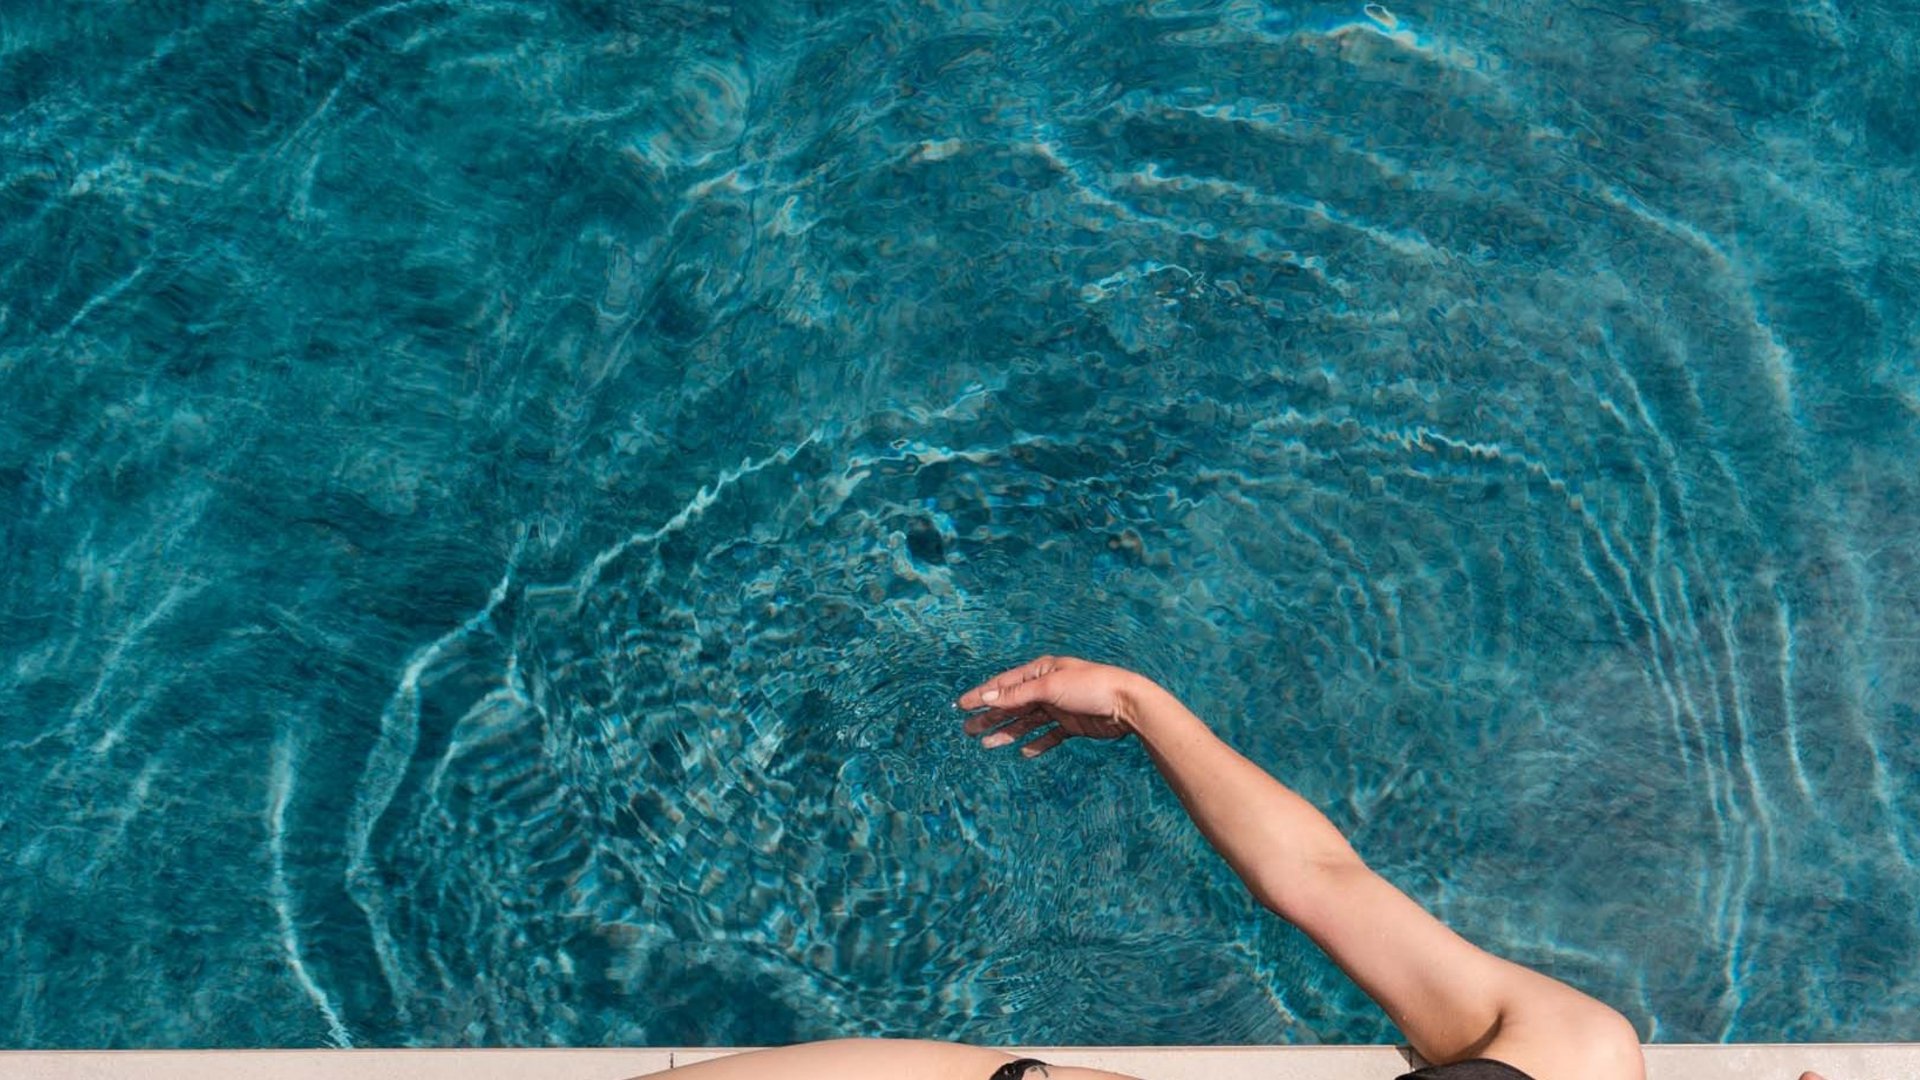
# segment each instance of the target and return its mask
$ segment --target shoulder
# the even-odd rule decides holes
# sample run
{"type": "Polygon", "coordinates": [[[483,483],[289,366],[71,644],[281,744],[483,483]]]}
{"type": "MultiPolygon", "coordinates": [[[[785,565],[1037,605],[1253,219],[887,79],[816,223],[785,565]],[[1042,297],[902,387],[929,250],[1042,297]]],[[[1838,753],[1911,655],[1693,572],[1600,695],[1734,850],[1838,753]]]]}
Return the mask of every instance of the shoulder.
{"type": "Polygon", "coordinates": [[[1644,1058],[1637,1031],[1620,1013],[1590,998],[1576,1003],[1530,1015],[1526,1010],[1516,1010],[1504,1018],[1501,1029],[1484,1051],[1484,1056],[1510,1064],[1537,1080],[1645,1080],[1644,1058]]]}

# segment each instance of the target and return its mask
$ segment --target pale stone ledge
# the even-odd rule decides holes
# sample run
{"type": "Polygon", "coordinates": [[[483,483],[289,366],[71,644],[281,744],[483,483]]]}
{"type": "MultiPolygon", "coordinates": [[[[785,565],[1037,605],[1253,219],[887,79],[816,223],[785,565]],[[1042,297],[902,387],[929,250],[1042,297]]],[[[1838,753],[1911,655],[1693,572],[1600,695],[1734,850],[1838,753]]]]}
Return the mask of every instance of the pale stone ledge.
{"type": "MultiPolygon", "coordinates": [[[[553,1050],[348,1050],[170,1051],[0,1051],[0,1080],[619,1080],[728,1053],[716,1049],[557,1049],[553,1050]]],[[[1154,1080],[1391,1080],[1408,1067],[1405,1052],[1392,1046],[1372,1047],[1022,1048],[1018,1052],[1056,1062],[1110,1070],[1154,1080]]],[[[1646,1048],[1649,1080],[1797,1080],[1803,1070],[1816,1070],[1831,1080],[1920,1080],[1920,1044],[1869,1044],[1665,1045],[1646,1048]]]]}

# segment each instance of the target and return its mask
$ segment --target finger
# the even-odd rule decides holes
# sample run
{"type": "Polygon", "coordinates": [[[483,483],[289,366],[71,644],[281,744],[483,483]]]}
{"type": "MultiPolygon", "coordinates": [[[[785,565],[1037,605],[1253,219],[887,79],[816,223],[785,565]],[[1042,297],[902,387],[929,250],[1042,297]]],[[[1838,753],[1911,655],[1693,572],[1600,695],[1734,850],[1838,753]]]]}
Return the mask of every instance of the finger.
{"type": "Polygon", "coordinates": [[[1008,689],[1050,672],[1057,666],[1057,658],[1047,655],[1001,673],[962,694],[956,703],[959,707],[969,709],[995,704],[1006,705],[1000,698],[1008,689]]]}
{"type": "Polygon", "coordinates": [[[1036,757],[1052,749],[1073,736],[1064,727],[1054,727],[1022,748],[1021,753],[1028,758],[1036,757]]]}
{"type": "Polygon", "coordinates": [[[1051,662],[1052,657],[1043,657],[1001,673],[965,692],[956,701],[957,706],[964,709],[985,707],[995,703],[1006,689],[1052,669],[1044,666],[1051,662]]]}
{"type": "Polygon", "coordinates": [[[1033,706],[1020,709],[994,708],[969,716],[963,726],[963,733],[969,737],[981,735],[1033,710],[1033,706]]]}
{"type": "Polygon", "coordinates": [[[1031,705],[1051,703],[1060,680],[1069,676],[1056,670],[1043,674],[1033,675],[1023,681],[991,689],[982,694],[995,694],[993,704],[1002,709],[1020,709],[1031,705]]]}
{"type": "Polygon", "coordinates": [[[1036,712],[1016,720],[1004,728],[985,737],[981,742],[982,748],[991,749],[1008,745],[1032,732],[1053,723],[1049,717],[1036,712]]]}

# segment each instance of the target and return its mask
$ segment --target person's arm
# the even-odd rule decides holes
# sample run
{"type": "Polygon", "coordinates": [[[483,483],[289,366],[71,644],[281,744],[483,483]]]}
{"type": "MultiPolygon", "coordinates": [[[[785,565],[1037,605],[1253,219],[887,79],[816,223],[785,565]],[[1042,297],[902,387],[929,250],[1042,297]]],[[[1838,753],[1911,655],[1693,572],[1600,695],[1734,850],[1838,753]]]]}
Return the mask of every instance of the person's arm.
{"type": "Polygon", "coordinates": [[[1042,726],[1055,725],[1025,748],[1030,757],[1076,735],[1136,734],[1201,831],[1263,905],[1300,928],[1392,1018],[1420,1056],[1438,1065],[1475,1057],[1493,1057],[1543,1080],[1643,1080],[1644,1068],[1636,1032],[1616,1011],[1560,982],[1485,952],[1466,941],[1365,865],[1336,827],[1318,810],[1223,742],[1169,692],[1137,673],[1067,658],[1045,657],[986,682],[960,699],[962,707],[992,707],[986,723],[969,721],[969,733],[991,732],[983,745],[1003,745],[1042,726]]]}
{"type": "Polygon", "coordinates": [[[1226,859],[1260,903],[1306,932],[1392,1018],[1423,1058],[1438,1064],[1486,1055],[1515,1066],[1541,1080],[1638,1080],[1643,1074],[1637,1036],[1623,1017],[1598,1001],[1539,973],[1487,953],[1466,941],[1364,864],[1349,843],[1321,812],[1223,742],[1174,696],[1143,678],[1128,695],[1134,710],[1127,720],[1206,838],[1226,859]]]}

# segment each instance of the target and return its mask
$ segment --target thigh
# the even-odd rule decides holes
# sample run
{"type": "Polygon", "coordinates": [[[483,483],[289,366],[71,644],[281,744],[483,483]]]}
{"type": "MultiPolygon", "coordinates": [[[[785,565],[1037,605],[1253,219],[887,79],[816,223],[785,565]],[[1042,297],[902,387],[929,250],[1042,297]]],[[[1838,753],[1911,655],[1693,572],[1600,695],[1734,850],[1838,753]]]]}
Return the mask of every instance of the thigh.
{"type": "MultiPolygon", "coordinates": [[[[987,1080],[996,1069],[1015,1058],[995,1050],[961,1044],[916,1040],[846,1039],[751,1051],[649,1075],[654,1080],[874,1080],[987,1080]]],[[[1106,1073],[1067,1080],[1100,1080],[1106,1073]]]]}

